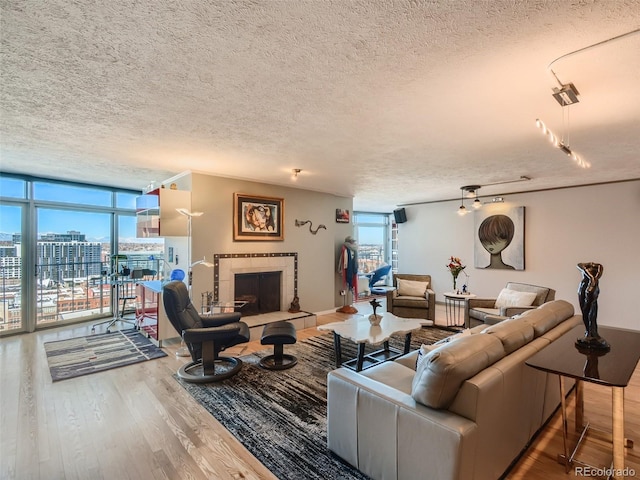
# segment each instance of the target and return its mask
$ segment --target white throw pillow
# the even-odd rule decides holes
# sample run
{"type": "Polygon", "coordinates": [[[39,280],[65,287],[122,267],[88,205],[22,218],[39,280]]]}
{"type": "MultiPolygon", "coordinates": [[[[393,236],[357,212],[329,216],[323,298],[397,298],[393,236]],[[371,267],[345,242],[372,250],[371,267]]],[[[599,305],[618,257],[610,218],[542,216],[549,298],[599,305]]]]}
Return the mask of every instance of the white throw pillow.
{"type": "Polygon", "coordinates": [[[397,285],[398,295],[405,296],[425,297],[426,291],[430,282],[415,281],[396,278],[397,285]]]}
{"type": "Polygon", "coordinates": [[[505,288],[501,290],[495,303],[495,308],[510,307],[526,307],[531,306],[537,295],[535,292],[524,292],[512,290],[505,288]]]}
{"type": "Polygon", "coordinates": [[[430,345],[422,344],[419,350],[418,349],[418,354],[416,360],[416,371],[418,368],[425,359],[426,358],[428,353],[442,345],[442,343],[437,343],[439,344],[432,344],[430,345]]]}

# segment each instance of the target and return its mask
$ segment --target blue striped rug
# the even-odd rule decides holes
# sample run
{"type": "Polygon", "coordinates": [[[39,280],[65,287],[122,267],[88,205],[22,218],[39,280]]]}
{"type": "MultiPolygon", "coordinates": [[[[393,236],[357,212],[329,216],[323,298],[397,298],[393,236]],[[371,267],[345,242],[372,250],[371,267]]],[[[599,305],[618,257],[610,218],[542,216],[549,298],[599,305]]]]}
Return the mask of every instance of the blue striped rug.
{"type": "Polygon", "coordinates": [[[167,356],[165,352],[153,344],[150,340],[134,329],[119,331],[44,343],[45,350],[53,382],[85,375],[167,356]]]}

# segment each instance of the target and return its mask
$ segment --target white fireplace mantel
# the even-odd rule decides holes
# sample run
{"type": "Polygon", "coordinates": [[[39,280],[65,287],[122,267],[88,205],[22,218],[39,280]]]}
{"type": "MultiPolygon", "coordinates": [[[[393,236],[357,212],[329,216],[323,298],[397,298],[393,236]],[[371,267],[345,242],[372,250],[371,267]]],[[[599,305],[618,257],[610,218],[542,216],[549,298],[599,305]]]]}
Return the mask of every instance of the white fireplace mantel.
{"type": "Polygon", "coordinates": [[[286,311],[297,294],[298,268],[298,253],[288,252],[290,253],[253,253],[231,254],[213,254],[214,272],[214,301],[229,302],[234,301],[234,283],[236,274],[247,273],[271,272],[278,271],[282,272],[281,279],[281,310],[286,311]]]}

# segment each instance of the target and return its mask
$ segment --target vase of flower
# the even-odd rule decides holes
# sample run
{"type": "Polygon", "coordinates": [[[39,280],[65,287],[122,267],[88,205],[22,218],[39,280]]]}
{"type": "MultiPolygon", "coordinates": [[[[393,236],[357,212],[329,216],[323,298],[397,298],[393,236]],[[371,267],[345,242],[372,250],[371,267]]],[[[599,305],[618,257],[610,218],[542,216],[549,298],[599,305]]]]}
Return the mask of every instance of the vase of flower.
{"type": "Polygon", "coordinates": [[[453,291],[456,292],[457,290],[457,278],[461,271],[467,267],[463,265],[461,259],[457,257],[451,256],[448,263],[447,267],[452,275],[453,281],[453,291]]]}

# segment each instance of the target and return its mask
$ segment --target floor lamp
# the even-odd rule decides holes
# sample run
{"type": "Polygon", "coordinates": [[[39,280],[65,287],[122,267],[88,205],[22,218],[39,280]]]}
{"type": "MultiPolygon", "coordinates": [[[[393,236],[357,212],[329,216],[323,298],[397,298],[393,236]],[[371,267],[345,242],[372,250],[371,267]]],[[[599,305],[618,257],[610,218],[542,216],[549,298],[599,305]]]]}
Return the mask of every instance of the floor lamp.
{"type": "MultiPolygon", "coordinates": [[[[188,278],[188,287],[189,299],[192,295],[191,287],[192,273],[192,267],[197,264],[203,263],[203,261],[195,262],[191,265],[191,257],[190,253],[191,249],[192,227],[192,221],[193,217],[198,217],[202,216],[204,212],[192,212],[186,208],[175,208],[178,213],[187,217],[188,226],[187,229],[187,262],[189,262],[189,271],[187,272],[188,278]]],[[[183,340],[181,338],[181,346],[176,352],[176,356],[181,357],[185,357],[191,355],[183,340]]]]}

